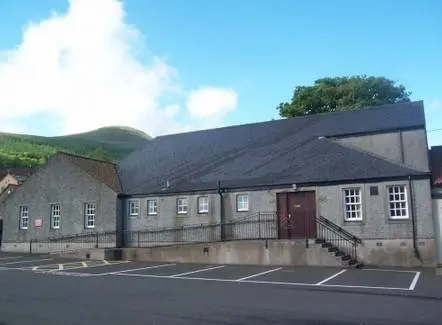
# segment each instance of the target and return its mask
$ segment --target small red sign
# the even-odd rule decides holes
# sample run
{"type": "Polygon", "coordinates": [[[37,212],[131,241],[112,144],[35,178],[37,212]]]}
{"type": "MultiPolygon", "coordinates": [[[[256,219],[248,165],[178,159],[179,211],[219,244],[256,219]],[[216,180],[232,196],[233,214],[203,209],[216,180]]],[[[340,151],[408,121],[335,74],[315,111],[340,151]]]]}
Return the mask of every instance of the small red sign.
{"type": "Polygon", "coordinates": [[[34,222],[34,226],[37,227],[41,227],[42,225],[42,219],[36,219],[34,222]]]}

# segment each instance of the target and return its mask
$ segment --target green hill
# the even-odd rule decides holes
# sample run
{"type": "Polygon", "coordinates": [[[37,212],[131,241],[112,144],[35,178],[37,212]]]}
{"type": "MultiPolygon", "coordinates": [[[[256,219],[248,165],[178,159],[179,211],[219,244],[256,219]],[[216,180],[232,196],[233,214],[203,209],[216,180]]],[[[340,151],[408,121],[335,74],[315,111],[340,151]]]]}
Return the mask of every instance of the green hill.
{"type": "Polygon", "coordinates": [[[65,136],[51,137],[5,133],[0,133],[0,167],[35,167],[45,163],[49,156],[60,150],[93,158],[116,162],[118,159],[143,146],[152,137],[141,131],[126,127],[104,127],[93,131],[65,136]]]}

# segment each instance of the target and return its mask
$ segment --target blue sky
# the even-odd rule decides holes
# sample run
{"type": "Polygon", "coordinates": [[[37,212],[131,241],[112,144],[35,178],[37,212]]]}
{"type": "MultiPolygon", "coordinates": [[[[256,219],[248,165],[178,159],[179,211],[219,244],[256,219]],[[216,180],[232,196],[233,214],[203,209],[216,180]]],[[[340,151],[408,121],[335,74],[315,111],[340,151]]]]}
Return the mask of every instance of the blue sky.
{"type": "MultiPolygon", "coordinates": [[[[130,61],[150,67],[153,56],[159,56],[166,67],[173,67],[173,73],[167,71],[166,84],[173,83],[172,88],[163,85],[146,98],[130,90],[118,93],[124,86],[135,82],[125,74],[133,64],[122,64],[120,69],[107,77],[118,79],[119,74],[126,75],[124,84],[103,84],[104,77],[94,79],[103,93],[109,88],[119,95],[109,104],[98,96],[92,97],[98,107],[89,122],[82,120],[81,110],[63,103],[63,95],[55,101],[43,99],[51,93],[43,89],[27,95],[32,83],[20,91],[19,115],[10,118],[0,115],[0,121],[9,127],[2,131],[15,130],[45,135],[75,132],[119,122],[156,134],[223,125],[239,124],[278,118],[276,107],[281,101],[289,100],[295,86],[312,84],[314,80],[323,77],[361,74],[385,76],[405,85],[412,93],[412,100],[425,100],[428,131],[442,127],[442,4],[440,0],[410,1],[376,0],[372,1],[220,0],[129,0],[123,1],[124,20],[120,21],[113,7],[106,7],[109,0],[99,0],[91,12],[104,14],[95,20],[99,26],[124,24],[137,30],[136,43],[130,61]],[[211,115],[200,115],[198,106],[215,99],[219,100],[211,115]],[[121,111],[113,107],[117,103],[134,118],[123,117],[121,111]],[[190,105],[188,100],[193,90],[196,99],[190,105]],[[53,109],[47,111],[42,103],[48,103],[53,109]],[[25,101],[22,97],[34,98],[39,97],[34,101],[25,101]],[[158,105],[155,110],[144,102],[158,105]],[[126,95],[140,101],[125,100],[126,95]],[[36,103],[37,109],[27,107],[36,103]],[[131,111],[131,103],[138,108],[131,111]]],[[[16,54],[20,52],[33,53],[28,49],[50,47],[50,39],[58,37],[49,27],[33,38],[35,45],[20,47],[26,34],[26,26],[30,21],[37,23],[49,20],[54,9],[61,16],[69,13],[69,2],[62,0],[17,0],[0,2],[0,51],[16,51],[15,55],[0,57],[0,67],[13,57],[25,57],[16,54]]],[[[71,104],[78,98],[86,98],[77,105],[87,106],[93,93],[90,87],[78,87],[72,82],[62,82],[76,91],[67,95],[71,104]]],[[[113,48],[122,42],[112,42],[111,46],[106,42],[106,51],[90,42],[81,46],[91,46],[91,53],[114,53],[113,48]]],[[[428,133],[430,145],[442,144],[442,130],[428,133]]],[[[89,30],[96,30],[94,19],[89,17],[83,29],[86,38],[89,30]]],[[[43,68],[35,79],[38,85],[46,84],[43,68]]],[[[75,12],[81,17],[88,7],[83,3],[75,12]]],[[[84,54],[76,62],[95,62],[84,54]]],[[[78,73],[76,77],[79,85],[86,84],[78,73]]],[[[95,73],[91,68],[84,68],[84,75],[95,73]]],[[[46,85],[60,84],[55,77],[46,85]]],[[[117,27],[118,41],[125,37],[117,27]]],[[[44,59],[51,56],[42,50],[40,54],[44,59]]],[[[66,94],[61,86],[57,93],[66,94]]],[[[145,89],[158,88],[149,84],[145,89]]]]}

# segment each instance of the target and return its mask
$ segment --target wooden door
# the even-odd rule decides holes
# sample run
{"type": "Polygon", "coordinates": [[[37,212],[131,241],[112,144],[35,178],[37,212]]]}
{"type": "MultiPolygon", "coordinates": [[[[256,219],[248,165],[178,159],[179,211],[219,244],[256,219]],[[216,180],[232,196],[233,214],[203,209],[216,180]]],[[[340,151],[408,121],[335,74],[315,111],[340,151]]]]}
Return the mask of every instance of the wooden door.
{"type": "Polygon", "coordinates": [[[315,200],[315,191],[301,191],[299,192],[295,192],[277,193],[277,205],[279,220],[279,237],[282,239],[291,239],[314,238],[316,237],[316,226],[315,217],[316,213],[315,200]]]}

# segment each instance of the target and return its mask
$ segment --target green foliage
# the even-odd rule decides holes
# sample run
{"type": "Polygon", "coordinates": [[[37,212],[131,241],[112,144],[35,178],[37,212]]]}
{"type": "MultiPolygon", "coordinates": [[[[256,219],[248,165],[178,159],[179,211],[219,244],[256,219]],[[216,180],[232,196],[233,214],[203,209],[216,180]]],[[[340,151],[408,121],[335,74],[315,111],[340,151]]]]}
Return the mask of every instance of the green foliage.
{"type": "Polygon", "coordinates": [[[124,127],[106,127],[94,131],[67,136],[53,137],[43,137],[27,135],[0,133],[0,167],[36,167],[45,163],[49,157],[58,151],[62,151],[111,162],[115,162],[122,157],[139,148],[145,145],[151,137],[141,131],[124,127]]]}
{"type": "Polygon", "coordinates": [[[363,75],[361,76],[327,78],[322,78],[315,81],[313,86],[298,86],[295,88],[291,102],[280,103],[277,108],[281,117],[291,117],[307,115],[312,115],[340,111],[347,111],[371,106],[411,101],[408,97],[412,94],[407,91],[403,85],[398,85],[393,81],[384,77],[368,77],[363,75]]]}

